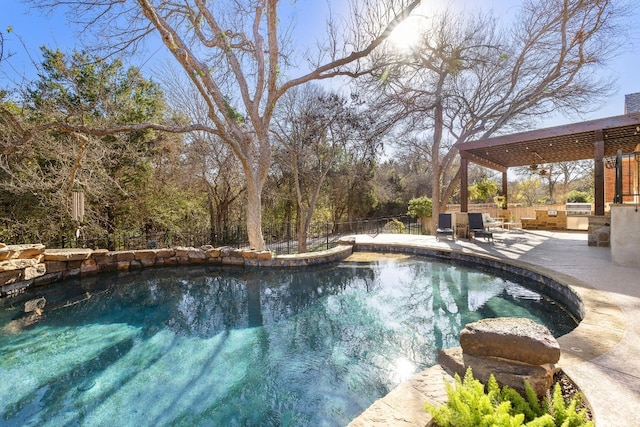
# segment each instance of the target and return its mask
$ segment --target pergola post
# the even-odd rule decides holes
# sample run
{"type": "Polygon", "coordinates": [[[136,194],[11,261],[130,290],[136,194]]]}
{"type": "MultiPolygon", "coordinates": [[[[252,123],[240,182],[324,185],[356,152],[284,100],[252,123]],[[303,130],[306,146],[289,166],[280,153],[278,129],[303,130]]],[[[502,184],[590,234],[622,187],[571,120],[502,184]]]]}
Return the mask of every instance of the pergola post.
{"type": "Polygon", "coordinates": [[[502,194],[505,199],[505,201],[503,205],[503,209],[507,209],[508,203],[508,181],[507,170],[505,169],[502,173],[502,194]]]}
{"type": "Polygon", "coordinates": [[[604,157],[605,147],[603,131],[601,130],[594,131],[594,195],[595,215],[603,216],[605,212],[604,177],[604,157]]]}
{"type": "Polygon", "coordinates": [[[460,169],[461,167],[460,180],[460,192],[461,212],[468,212],[468,161],[466,157],[461,156],[461,164],[460,169]]]}

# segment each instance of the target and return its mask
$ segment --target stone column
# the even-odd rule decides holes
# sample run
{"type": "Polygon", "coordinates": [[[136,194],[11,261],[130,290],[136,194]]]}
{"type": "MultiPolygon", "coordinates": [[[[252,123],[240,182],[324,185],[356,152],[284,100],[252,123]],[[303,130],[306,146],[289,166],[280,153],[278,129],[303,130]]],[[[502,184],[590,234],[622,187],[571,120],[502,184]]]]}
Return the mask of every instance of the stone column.
{"type": "Polygon", "coordinates": [[[640,267],[640,209],[635,205],[615,204],[611,206],[611,250],[612,260],[615,264],[628,267],[640,267]]]}

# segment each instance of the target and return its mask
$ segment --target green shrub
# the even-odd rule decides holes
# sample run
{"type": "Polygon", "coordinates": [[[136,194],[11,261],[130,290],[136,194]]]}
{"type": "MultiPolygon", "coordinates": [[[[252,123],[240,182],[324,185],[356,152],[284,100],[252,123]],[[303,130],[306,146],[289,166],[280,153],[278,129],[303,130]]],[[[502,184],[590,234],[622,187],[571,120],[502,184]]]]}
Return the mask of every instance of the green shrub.
{"type": "Polygon", "coordinates": [[[556,384],[553,394],[540,402],[529,384],[525,383],[526,392],[524,397],[513,389],[506,386],[501,389],[492,374],[486,386],[473,377],[472,371],[469,367],[463,381],[456,374],[453,385],[446,383],[448,402],[437,407],[426,403],[425,408],[432,416],[435,423],[441,427],[516,427],[520,426],[531,427],[594,427],[594,423],[586,419],[586,410],[577,411],[577,406],[580,401],[580,396],[575,396],[567,403],[563,398],[560,386],[556,384]]]}
{"type": "Polygon", "coordinates": [[[404,234],[406,228],[404,224],[399,220],[394,218],[385,224],[384,228],[384,232],[391,233],[404,234]]]}
{"type": "Polygon", "coordinates": [[[593,201],[591,195],[587,192],[576,190],[571,190],[567,195],[567,202],[570,203],[589,203],[593,201]]]}
{"type": "Polygon", "coordinates": [[[414,198],[409,201],[408,208],[408,214],[413,217],[417,217],[421,218],[426,217],[432,217],[432,200],[428,197],[424,196],[422,197],[414,198]]]}

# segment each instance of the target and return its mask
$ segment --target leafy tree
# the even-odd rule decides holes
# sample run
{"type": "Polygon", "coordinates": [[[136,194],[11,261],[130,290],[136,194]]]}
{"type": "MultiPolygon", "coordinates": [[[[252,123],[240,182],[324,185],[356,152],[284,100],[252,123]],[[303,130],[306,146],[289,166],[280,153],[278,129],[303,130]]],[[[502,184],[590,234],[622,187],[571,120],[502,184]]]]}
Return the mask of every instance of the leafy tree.
{"type": "Polygon", "coordinates": [[[540,178],[534,176],[518,182],[517,187],[517,197],[516,195],[518,201],[523,201],[526,206],[532,206],[537,203],[541,195],[541,187],[540,178]]]}
{"type": "Polygon", "coordinates": [[[592,198],[590,194],[587,192],[576,190],[571,190],[567,195],[567,202],[570,203],[588,203],[592,202],[592,198]]]}
{"type": "Polygon", "coordinates": [[[493,198],[493,197],[497,192],[498,187],[496,182],[490,179],[484,174],[481,179],[470,186],[469,191],[469,197],[480,202],[486,202],[493,198]]]}
{"type": "Polygon", "coordinates": [[[422,219],[422,230],[423,234],[428,234],[430,231],[429,227],[428,220],[433,214],[433,203],[431,198],[425,196],[421,196],[423,197],[414,198],[409,201],[408,208],[408,215],[422,219]]]}
{"type": "Polygon", "coordinates": [[[328,176],[328,192],[333,221],[350,221],[367,216],[378,203],[372,182],[376,166],[376,151],[362,149],[362,146],[355,145],[350,147],[340,159],[337,165],[328,176]]]}
{"type": "Polygon", "coordinates": [[[379,201],[372,215],[376,217],[402,215],[406,214],[406,208],[408,201],[413,194],[409,188],[410,184],[417,181],[410,178],[414,175],[408,170],[410,165],[405,164],[403,161],[397,161],[394,159],[389,159],[377,165],[373,179],[373,183],[376,199],[379,201]]]}
{"type": "Polygon", "coordinates": [[[17,105],[21,105],[20,113],[8,100],[0,108],[6,155],[0,159],[0,186],[15,202],[3,201],[3,216],[8,223],[31,228],[33,235],[23,237],[28,241],[38,238],[43,241],[58,235],[61,231],[75,228],[70,219],[70,197],[73,189],[82,189],[86,197],[87,214],[84,226],[94,232],[113,232],[117,229],[140,228],[140,223],[148,219],[147,204],[147,186],[153,170],[153,159],[157,151],[170,142],[161,138],[155,131],[146,129],[123,133],[94,136],[76,132],[63,132],[50,124],[63,122],[72,127],[103,127],[149,120],[162,120],[164,109],[162,92],[157,84],[145,79],[136,68],[125,69],[119,60],[103,61],[85,52],[75,52],[71,55],[44,48],[40,77],[25,92],[17,105]]]}

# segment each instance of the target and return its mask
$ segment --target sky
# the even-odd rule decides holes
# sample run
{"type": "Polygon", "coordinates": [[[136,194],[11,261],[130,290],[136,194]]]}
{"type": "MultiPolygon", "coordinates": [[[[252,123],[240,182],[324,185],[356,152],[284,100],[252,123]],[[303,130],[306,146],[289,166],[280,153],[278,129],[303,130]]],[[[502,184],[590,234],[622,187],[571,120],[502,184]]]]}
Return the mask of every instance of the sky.
{"type": "MultiPolygon", "coordinates": [[[[67,22],[62,13],[44,17],[39,11],[33,11],[19,0],[0,0],[0,30],[5,38],[4,53],[14,53],[13,57],[0,61],[0,88],[19,82],[20,76],[35,76],[35,70],[32,64],[41,62],[39,46],[45,45],[50,48],[58,48],[65,52],[70,52],[75,48],[81,48],[76,32],[67,22]],[[9,26],[13,31],[7,33],[9,26]]],[[[551,126],[624,114],[624,94],[640,92],[640,79],[638,78],[640,67],[640,25],[629,29],[628,43],[617,58],[606,65],[605,74],[616,79],[614,93],[606,103],[594,112],[577,117],[554,116],[543,122],[541,126],[551,126]]],[[[325,6],[322,0],[298,0],[296,7],[299,12],[296,18],[298,28],[309,34],[319,34],[325,22],[322,15],[325,6]]],[[[162,48],[146,52],[133,64],[141,68],[143,72],[152,75],[163,62],[166,54],[162,48]]],[[[521,1],[517,0],[482,0],[482,7],[493,10],[497,15],[507,17],[516,10],[521,1]]],[[[457,7],[470,9],[478,6],[478,0],[448,0],[457,7]]],[[[629,23],[640,22],[640,7],[636,7],[629,19],[629,23]]],[[[332,7],[336,9],[345,4],[346,0],[332,0],[332,7]]],[[[284,0],[283,4],[291,2],[284,0]]]]}

